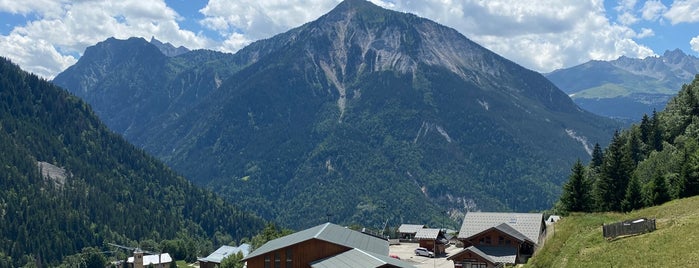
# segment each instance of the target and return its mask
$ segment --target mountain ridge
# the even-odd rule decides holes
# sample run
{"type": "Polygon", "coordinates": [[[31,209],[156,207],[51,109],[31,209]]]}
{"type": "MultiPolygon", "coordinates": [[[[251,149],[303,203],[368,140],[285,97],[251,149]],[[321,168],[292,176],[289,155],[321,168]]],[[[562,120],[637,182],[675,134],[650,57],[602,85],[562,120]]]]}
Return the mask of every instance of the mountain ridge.
{"type": "MultiPolygon", "coordinates": [[[[254,42],[226,59],[236,69],[223,78],[220,86],[190,104],[175,116],[161,116],[141,128],[140,135],[125,134],[127,138],[157,156],[194,181],[287,226],[306,226],[326,220],[331,213],[340,223],[383,224],[387,212],[392,220],[422,221],[435,224],[446,220],[444,210],[454,219],[466,211],[479,209],[527,211],[551,206],[567,170],[560,168],[589,155],[582,143],[592,146],[597,140],[607,140],[615,124],[580,109],[562,92],[540,74],[524,68],[485,49],[451,29],[414,15],[387,10],[365,1],[346,1],[318,19],[271,38],[254,42]]],[[[71,69],[55,78],[56,83],[71,84],[66,77],[81,79],[82,74],[71,69]]],[[[195,55],[203,51],[193,51],[173,58],[195,55]]]]}
{"type": "Polygon", "coordinates": [[[678,49],[666,51],[663,55],[656,57],[649,57],[642,59],[629,58],[623,56],[613,61],[590,61],[577,66],[558,70],[545,74],[547,78],[571,96],[576,103],[585,109],[600,115],[629,121],[638,120],[645,114],[649,114],[654,110],[662,110],[669,99],[677,93],[677,89],[683,84],[691,82],[695,74],[699,72],[699,58],[686,54],[678,49]]]}

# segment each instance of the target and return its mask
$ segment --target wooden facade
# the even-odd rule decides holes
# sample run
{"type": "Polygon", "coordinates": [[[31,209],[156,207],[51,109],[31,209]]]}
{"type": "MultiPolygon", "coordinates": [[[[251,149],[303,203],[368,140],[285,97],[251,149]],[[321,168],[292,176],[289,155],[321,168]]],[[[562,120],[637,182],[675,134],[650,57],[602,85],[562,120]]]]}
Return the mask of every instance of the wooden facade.
{"type": "Polygon", "coordinates": [[[336,255],[351,249],[347,247],[324,241],[316,239],[312,239],[303,242],[285,247],[247,260],[247,268],[305,268],[310,267],[310,263],[322,259],[336,255]]]}
{"type": "Polygon", "coordinates": [[[475,235],[468,239],[463,239],[464,248],[467,248],[471,246],[508,247],[515,248],[517,253],[516,257],[517,263],[522,263],[526,261],[525,259],[531,256],[534,252],[535,246],[531,241],[521,239],[510,235],[495,228],[491,228],[479,234],[475,235]]]}
{"type": "Polygon", "coordinates": [[[498,265],[489,260],[484,258],[479,255],[474,253],[467,250],[464,250],[454,255],[449,257],[448,259],[454,261],[454,268],[493,268],[498,265]]]}
{"type": "Polygon", "coordinates": [[[434,251],[436,257],[442,254],[445,254],[445,244],[436,243],[436,240],[432,239],[420,239],[419,242],[419,247],[423,247],[430,251],[434,251]]]}

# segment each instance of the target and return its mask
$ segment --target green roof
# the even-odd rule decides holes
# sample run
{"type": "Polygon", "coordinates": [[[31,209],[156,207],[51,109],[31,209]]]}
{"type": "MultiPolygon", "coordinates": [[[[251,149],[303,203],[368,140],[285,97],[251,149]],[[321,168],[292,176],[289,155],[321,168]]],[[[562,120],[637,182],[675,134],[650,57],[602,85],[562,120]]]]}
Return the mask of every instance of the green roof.
{"type": "Polygon", "coordinates": [[[247,260],[270,252],[310,240],[316,239],[343,246],[355,249],[360,249],[366,252],[369,252],[384,256],[388,256],[389,249],[388,246],[388,241],[340,226],[330,223],[326,223],[276,239],[269,241],[251,253],[242,260],[247,260]]]}

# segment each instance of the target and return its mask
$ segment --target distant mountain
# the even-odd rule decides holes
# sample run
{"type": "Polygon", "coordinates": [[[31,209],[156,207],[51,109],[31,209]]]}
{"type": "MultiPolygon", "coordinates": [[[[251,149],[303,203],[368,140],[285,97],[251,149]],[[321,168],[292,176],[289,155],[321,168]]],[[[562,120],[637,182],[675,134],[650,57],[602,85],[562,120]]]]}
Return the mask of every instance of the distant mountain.
{"type": "Polygon", "coordinates": [[[189,49],[183,46],[175,47],[172,44],[168,43],[163,43],[153,37],[152,37],[150,41],[150,43],[154,45],[165,55],[169,57],[172,57],[180,55],[186,53],[190,51],[189,49]]]}
{"type": "Polygon", "coordinates": [[[64,256],[80,253],[84,247],[102,248],[107,242],[129,244],[149,239],[158,242],[183,238],[219,243],[230,243],[217,238],[228,236],[229,240],[252,236],[263,227],[263,220],[232,206],[210,192],[194,186],[154,158],[149,156],[106,128],[92,112],[88,105],[66,91],[34,75],[24,72],[4,58],[0,58],[0,187],[0,267],[19,267],[28,262],[37,262],[54,268],[64,256]]]}
{"type": "Polygon", "coordinates": [[[301,227],[325,222],[329,218],[336,222],[380,226],[385,222],[422,222],[437,226],[444,224],[446,210],[455,218],[468,209],[528,211],[549,208],[558,196],[569,167],[577,158],[586,159],[595,142],[608,140],[616,126],[613,122],[579,109],[570,98],[541,75],[501,57],[471,41],[454,30],[414,15],[386,10],[363,0],[347,0],[319,19],[266,40],[257,41],[233,55],[198,50],[168,59],[143,39],[107,40],[87,50],[78,63],[57,76],[54,81],[87,100],[111,127],[155,155],[198,184],[204,185],[284,226],[301,227]]]}
{"type": "Polygon", "coordinates": [[[571,96],[579,106],[594,113],[618,119],[637,121],[645,114],[651,114],[653,110],[661,111],[669,99],[676,94],[678,89],[684,84],[691,82],[695,74],[699,73],[699,58],[683,53],[680,49],[672,51],[666,51],[661,57],[648,57],[644,59],[636,59],[624,57],[611,61],[592,61],[573,67],[554,71],[544,75],[560,88],[571,96]]]}

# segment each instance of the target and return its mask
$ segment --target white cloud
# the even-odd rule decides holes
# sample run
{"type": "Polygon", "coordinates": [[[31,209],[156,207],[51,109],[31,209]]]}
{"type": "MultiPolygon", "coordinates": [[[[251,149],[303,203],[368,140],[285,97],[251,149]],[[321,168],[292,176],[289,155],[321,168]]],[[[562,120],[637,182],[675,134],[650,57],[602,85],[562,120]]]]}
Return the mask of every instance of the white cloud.
{"type": "Polygon", "coordinates": [[[669,10],[664,14],[664,17],[671,21],[672,24],[684,23],[688,23],[699,22],[699,0],[676,0],[671,6],[669,10]]]}
{"type": "Polygon", "coordinates": [[[617,17],[617,19],[621,24],[626,25],[631,25],[639,21],[639,19],[632,14],[628,12],[623,12],[622,14],[617,17]]]}
{"type": "MultiPolygon", "coordinates": [[[[571,0],[542,0],[522,1],[500,0],[425,0],[421,1],[403,0],[372,0],[378,5],[428,18],[458,30],[469,38],[494,51],[529,68],[541,71],[548,71],[581,63],[591,59],[606,60],[615,59],[622,55],[630,57],[644,57],[654,55],[652,50],[635,42],[632,38],[640,38],[652,35],[652,31],[643,30],[639,33],[624,25],[634,24],[638,19],[630,13],[637,4],[635,0],[621,2],[617,9],[630,11],[628,16],[623,18],[622,26],[609,21],[602,0],[585,1],[571,0]]],[[[206,16],[201,22],[205,27],[219,32],[226,41],[222,46],[228,51],[235,51],[251,41],[269,37],[312,20],[331,10],[340,0],[295,0],[292,4],[284,0],[271,0],[265,1],[243,0],[232,3],[222,0],[210,0],[207,6],[199,11],[206,16]]]]}
{"type": "Polygon", "coordinates": [[[662,2],[658,0],[659,1],[649,1],[645,2],[643,6],[640,11],[641,11],[642,17],[643,19],[651,21],[654,21],[661,17],[663,13],[667,10],[667,8],[662,2]]]}
{"type": "Polygon", "coordinates": [[[695,52],[699,52],[699,36],[695,36],[697,37],[693,37],[690,41],[690,45],[693,51],[694,50],[695,52]]]}
{"type": "Polygon", "coordinates": [[[644,38],[654,36],[655,34],[653,30],[648,28],[642,28],[640,33],[637,34],[636,38],[644,38]]]}
{"type": "Polygon", "coordinates": [[[74,2],[57,0],[25,1],[16,1],[0,0],[0,10],[24,15],[29,18],[37,18],[14,28],[8,35],[0,36],[0,47],[5,55],[26,70],[50,79],[58,73],[73,64],[86,47],[111,37],[123,39],[134,36],[149,39],[152,35],[162,41],[193,48],[200,48],[213,46],[212,42],[203,36],[180,29],[177,20],[180,19],[175,11],[170,8],[161,0],[129,0],[109,2],[105,1],[78,1],[74,2]]]}
{"type": "MultiPolygon", "coordinates": [[[[28,18],[35,18],[24,25],[16,26],[7,36],[0,36],[0,46],[4,54],[24,68],[50,78],[74,62],[86,47],[113,36],[122,39],[134,36],[148,38],[154,36],[162,41],[191,48],[209,48],[233,53],[253,41],[269,37],[318,18],[336,6],[341,0],[239,0],[235,1],[211,0],[198,11],[204,16],[199,22],[205,29],[214,31],[211,37],[181,29],[178,23],[182,18],[162,0],[92,1],[47,0],[25,1],[0,0],[0,11],[24,15],[28,18]],[[20,41],[27,45],[17,45],[20,41]]],[[[624,55],[631,57],[643,57],[654,55],[652,50],[635,42],[632,38],[642,38],[654,35],[653,30],[643,29],[638,32],[626,26],[636,22],[635,14],[641,14],[644,19],[657,18],[663,9],[662,2],[646,1],[641,13],[631,10],[639,4],[634,0],[620,2],[616,9],[628,11],[629,17],[611,22],[602,0],[581,1],[575,0],[422,0],[372,0],[375,4],[404,12],[411,12],[456,29],[469,38],[505,57],[529,68],[544,72],[581,63],[591,59],[608,60],[624,55]]],[[[681,6],[694,7],[693,2],[677,1],[667,13],[692,15],[691,10],[681,6]],[[688,14],[672,10],[688,10],[688,14]]],[[[688,20],[679,15],[673,23],[688,20]]]]}

